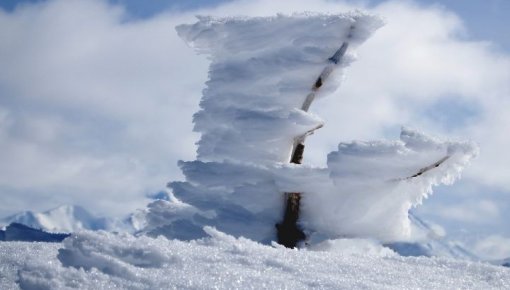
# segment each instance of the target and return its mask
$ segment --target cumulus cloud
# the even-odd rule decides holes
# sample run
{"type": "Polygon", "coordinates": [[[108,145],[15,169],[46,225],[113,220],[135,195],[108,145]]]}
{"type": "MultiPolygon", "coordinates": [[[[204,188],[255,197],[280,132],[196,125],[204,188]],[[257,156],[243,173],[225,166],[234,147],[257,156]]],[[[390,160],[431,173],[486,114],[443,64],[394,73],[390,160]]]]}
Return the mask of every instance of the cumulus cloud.
{"type": "Polygon", "coordinates": [[[350,2],[318,1],[232,1],[216,7],[183,12],[167,12],[142,20],[132,19],[122,7],[98,0],[55,0],[20,7],[11,13],[0,11],[0,149],[0,194],[9,202],[0,205],[0,213],[5,214],[28,208],[41,210],[62,203],[78,203],[99,213],[121,214],[145,205],[144,195],[162,188],[166,182],[181,177],[175,162],[180,159],[194,160],[196,135],[192,133],[191,115],[196,111],[207,72],[208,60],[196,55],[177,37],[174,28],[177,24],[194,22],[194,14],[229,15],[269,15],[299,11],[339,12],[359,8],[384,16],[387,24],[358,50],[359,60],[351,66],[342,86],[335,96],[314,103],[311,110],[326,120],[326,125],[307,141],[306,162],[324,165],[327,153],[335,149],[339,141],[388,137],[395,138],[401,125],[409,125],[440,134],[468,138],[480,144],[481,155],[466,175],[472,182],[501,189],[501,195],[510,193],[510,170],[504,165],[510,163],[510,154],[504,154],[510,137],[502,133],[510,120],[504,109],[509,107],[510,57],[493,49],[490,43],[469,40],[461,18],[439,6],[423,6],[410,1],[388,1],[376,6],[356,6],[350,2]]]}
{"type": "Polygon", "coordinates": [[[206,65],[203,59],[195,57],[175,34],[174,26],[186,20],[178,16],[166,15],[139,22],[128,22],[126,13],[121,7],[108,5],[105,1],[49,1],[40,4],[23,6],[11,13],[0,12],[0,67],[0,121],[1,150],[0,181],[1,194],[11,201],[0,206],[0,211],[5,214],[27,208],[42,209],[64,203],[83,204],[99,213],[124,213],[144,205],[143,195],[161,189],[169,179],[180,178],[175,164],[179,158],[192,158],[194,154],[191,114],[195,110],[206,73],[206,65]],[[41,202],[33,204],[27,201],[38,195],[41,202]]]}

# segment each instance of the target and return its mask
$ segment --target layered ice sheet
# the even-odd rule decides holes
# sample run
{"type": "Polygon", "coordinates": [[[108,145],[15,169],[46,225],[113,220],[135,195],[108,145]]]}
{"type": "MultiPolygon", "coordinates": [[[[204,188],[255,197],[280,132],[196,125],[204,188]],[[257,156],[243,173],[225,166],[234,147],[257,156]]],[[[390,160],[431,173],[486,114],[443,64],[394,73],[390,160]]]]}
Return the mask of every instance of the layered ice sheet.
{"type": "Polygon", "coordinates": [[[141,214],[145,219],[142,232],[153,236],[164,235],[171,238],[192,239],[204,236],[203,226],[213,226],[226,233],[268,243],[276,237],[275,224],[282,220],[285,192],[300,192],[302,197],[299,222],[312,242],[334,237],[369,237],[387,241],[402,239],[410,236],[408,211],[430,193],[434,185],[451,183],[460,173],[462,169],[477,152],[476,146],[470,143],[435,139],[413,130],[403,129],[399,140],[341,143],[336,151],[329,154],[327,168],[289,164],[290,155],[295,139],[322,124],[319,118],[301,109],[311,91],[319,96],[329,94],[338,86],[343,68],[351,62],[353,50],[382,24],[378,18],[360,13],[329,15],[304,14],[263,18],[230,18],[226,19],[200,18],[196,24],[179,26],[177,30],[181,37],[197,51],[208,55],[211,61],[207,86],[204,90],[199,112],[194,116],[195,130],[201,133],[197,160],[178,163],[187,181],[169,183],[170,192],[168,201],[155,201],[141,214]],[[348,48],[342,58],[333,57],[341,51],[340,47],[348,48]],[[327,78],[317,79],[327,73],[327,78]]]}

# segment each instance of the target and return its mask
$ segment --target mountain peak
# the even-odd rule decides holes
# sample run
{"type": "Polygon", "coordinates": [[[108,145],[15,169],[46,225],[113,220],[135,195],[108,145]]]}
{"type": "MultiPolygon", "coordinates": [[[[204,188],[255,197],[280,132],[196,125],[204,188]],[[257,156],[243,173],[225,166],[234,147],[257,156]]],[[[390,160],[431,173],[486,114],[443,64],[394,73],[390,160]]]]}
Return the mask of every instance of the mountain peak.
{"type": "Polygon", "coordinates": [[[1,220],[1,224],[19,223],[34,228],[50,232],[73,232],[84,229],[96,230],[101,229],[105,229],[107,223],[106,219],[96,217],[80,206],[74,205],[68,205],[64,204],[49,210],[42,212],[25,211],[12,215],[1,220]]]}

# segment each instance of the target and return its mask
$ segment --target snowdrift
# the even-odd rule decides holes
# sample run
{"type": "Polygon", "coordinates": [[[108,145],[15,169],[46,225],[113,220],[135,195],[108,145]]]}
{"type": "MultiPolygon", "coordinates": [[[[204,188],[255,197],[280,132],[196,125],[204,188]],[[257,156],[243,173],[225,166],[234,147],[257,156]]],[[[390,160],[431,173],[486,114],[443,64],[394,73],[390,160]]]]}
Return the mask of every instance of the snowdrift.
{"type": "Polygon", "coordinates": [[[84,231],[73,235],[61,244],[19,243],[0,243],[0,258],[3,262],[0,289],[18,289],[18,284],[23,289],[287,289],[394,289],[398,288],[413,289],[508,289],[510,285],[510,273],[506,267],[442,258],[400,257],[372,240],[346,239],[325,242],[316,246],[313,250],[291,250],[278,245],[267,246],[242,238],[237,238],[206,227],[207,238],[189,242],[161,238],[135,237],[131,235],[84,231]]]}

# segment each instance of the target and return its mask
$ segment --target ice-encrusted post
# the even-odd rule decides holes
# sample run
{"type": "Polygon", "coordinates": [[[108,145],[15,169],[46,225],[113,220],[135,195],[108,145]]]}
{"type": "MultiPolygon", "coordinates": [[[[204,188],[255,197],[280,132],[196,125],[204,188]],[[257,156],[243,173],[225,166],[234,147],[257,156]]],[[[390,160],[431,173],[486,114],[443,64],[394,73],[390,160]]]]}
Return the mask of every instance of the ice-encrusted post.
{"type": "Polygon", "coordinates": [[[197,23],[177,26],[178,34],[199,53],[206,54],[210,60],[209,77],[200,102],[200,110],[193,116],[194,130],[200,134],[196,160],[178,162],[186,181],[172,181],[168,185],[173,194],[171,202],[155,201],[149,207],[146,217],[147,225],[143,231],[149,235],[188,240],[206,237],[204,226],[212,226],[227,234],[268,244],[276,238],[283,246],[294,247],[307,237],[310,244],[326,238],[351,237],[368,237],[388,241],[410,237],[409,209],[421,203],[437,184],[451,184],[477,152],[477,147],[472,143],[435,139],[415,130],[403,129],[399,141],[340,142],[338,149],[327,154],[327,167],[301,165],[306,137],[322,126],[323,120],[308,111],[315,98],[332,94],[340,83],[341,72],[353,59],[355,49],[383,24],[379,18],[359,12],[335,15],[306,13],[268,17],[230,17],[222,18],[200,17],[197,23]]]}
{"type": "MultiPolygon", "coordinates": [[[[306,239],[306,235],[298,225],[301,197],[301,193],[296,192],[285,193],[285,208],[283,222],[276,224],[277,232],[278,242],[286,247],[293,248],[301,241],[306,239]]],[[[302,111],[307,112],[315,98],[316,94],[323,85],[333,70],[341,61],[346,52],[349,45],[349,41],[352,37],[355,26],[351,25],[346,39],[335,53],[328,59],[328,63],[314,83],[310,93],[307,96],[301,107],[302,111]]],[[[292,151],[290,163],[297,164],[301,164],[303,157],[305,147],[304,142],[307,136],[311,134],[317,129],[321,128],[322,124],[315,128],[295,138],[292,151]]]]}
{"type": "Polygon", "coordinates": [[[178,34],[199,53],[207,55],[211,62],[209,69],[209,78],[204,89],[199,111],[194,116],[194,131],[201,133],[197,151],[197,160],[179,163],[187,182],[170,182],[169,186],[175,197],[196,209],[186,220],[186,225],[181,219],[170,222],[174,231],[195,226],[197,235],[201,234],[201,225],[213,225],[225,232],[267,243],[277,237],[280,244],[293,248],[306,237],[299,224],[307,219],[310,204],[304,200],[316,202],[308,197],[308,192],[320,194],[320,190],[307,186],[320,179],[327,188],[331,182],[325,175],[326,171],[310,169],[306,166],[292,166],[285,163],[301,164],[306,137],[322,126],[323,122],[317,115],[307,112],[315,98],[331,94],[339,85],[342,68],[347,67],[353,58],[345,56],[347,49],[351,50],[367,39],[382,23],[379,18],[358,11],[339,15],[305,13],[267,17],[228,17],[224,18],[200,17],[197,23],[177,26],[178,34]],[[305,182],[300,176],[310,178],[312,182],[305,182]]]}

